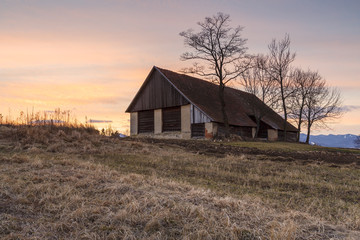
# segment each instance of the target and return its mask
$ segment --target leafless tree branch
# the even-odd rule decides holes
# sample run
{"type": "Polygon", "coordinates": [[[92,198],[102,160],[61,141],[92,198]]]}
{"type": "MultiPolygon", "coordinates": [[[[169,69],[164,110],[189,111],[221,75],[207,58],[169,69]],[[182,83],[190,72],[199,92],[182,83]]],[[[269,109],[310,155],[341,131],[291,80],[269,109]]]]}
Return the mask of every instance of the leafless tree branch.
{"type": "Polygon", "coordinates": [[[184,72],[196,74],[216,82],[219,86],[219,97],[227,138],[229,135],[229,129],[228,118],[225,109],[224,91],[226,84],[239,77],[243,71],[247,70],[251,65],[248,57],[245,56],[247,48],[245,45],[247,40],[241,37],[241,33],[244,28],[239,26],[233,28],[229,26],[230,20],[230,16],[223,13],[219,13],[211,17],[206,17],[204,21],[197,24],[200,26],[200,31],[196,33],[191,29],[181,32],[180,34],[184,39],[184,44],[192,50],[181,55],[181,60],[197,60],[201,63],[198,63],[192,67],[183,70],[184,72]],[[207,68],[204,67],[206,64],[207,68]]]}

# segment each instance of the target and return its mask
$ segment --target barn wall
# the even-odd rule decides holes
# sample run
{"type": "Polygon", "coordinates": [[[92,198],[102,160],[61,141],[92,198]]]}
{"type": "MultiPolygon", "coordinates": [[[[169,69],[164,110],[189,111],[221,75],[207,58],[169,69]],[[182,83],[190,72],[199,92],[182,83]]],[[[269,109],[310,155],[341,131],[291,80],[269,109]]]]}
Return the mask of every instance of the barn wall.
{"type": "Polygon", "coordinates": [[[197,106],[191,105],[191,123],[202,123],[211,122],[211,119],[196,107],[197,106]]]}
{"type": "Polygon", "coordinates": [[[268,138],[268,130],[272,128],[267,124],[262,121],[260,121],[260,126],[258,134],[258,138],[268,138]]]}
{"type": "Polygon", "coordinates": [[[205,124],[205,138],[209,138],[208,139],[216,137],[218,134],[218,124],[213,122],[208,122],[206,123],[205,124]]]}
{"type": "Polygon", "coordinates": [[[190,104],[156,69],[150,76],[145,86],[142,87],[139,93],[134,100],[133,104],[129,107],[128,111],[132,112],[145,110],[156,109],[178,106],[190,104]]]}
{"type": "Polygon", "coordinates": [[[182,138],[191,138],[191,105],[189,104],[187,105],[181,106],[181,128],[182,138]]]}
{"type": "MultiPolygon", "coordinates": [[[[292,132],[288,131],[287,134],[287,139],[285,139],[289,142],[296,142],[297,138],[297,134],[299,133],[295,132],[292,132]]],[[[284,132],[283,130],[279,130],[278,133],[278,140],[283,141],[284,141],[284,132]]]]}
{"type": "Polygon", "coordinates": [[[295,132],[287,132],[287,141],[292,142],[296,142],[297,140],[297,134],[299,133],[295,132]]]}
{"type": "Polygon", "coordinates": [[[191,126],[191,137],[205,137],[205,123],[192,123],[191,126]]]}
{"type": "Polygon", "coordinates": [[[154,111],[152,110],[148,110],[144,111],[139,111],[137,116],[138,120],[137,119],[138,124],[137,129],[138,127],[138,133],[154,133],[154,111]]]}
{"type": "Polygon", "coordinates": [[[157,109],[155,110],[154,111],[154,133],[156,134],[160,134],[162,131],[162,109],[157,109]]]}
{"type": "Polygon", "coordinates": [[[170,107],[172,108],[168,108],[162,109],[162,130],[165,132],[170,131],[177,131],[181,132],[181,107],[170,107]]]}
{"type": "Polygon", "coordinates": [[[268,135],[267,139],[270,141],[277,141],[278,139],[278,130],[274,129],[268,129],[267,132],[268,130],[268,135]]]}
{"type": "MultiPolygon", "coordinates": [[[[253,128],[251,127],[238,126],[230,125],[230,134],[232,134],[240,136],[246,138],[252,138],[253,128]]],[[[225,127],[223,123],[218,123],[218,128],[217,135],[222,137],[225,136],[225,127]]]]}
{"type": "Polygon", "coordinates": [[[130,115],[130,135],[133,136],[138,134],[138,127],[137,129],[138,123],[138,113],[136,112],[131,112],[130,115]]]}

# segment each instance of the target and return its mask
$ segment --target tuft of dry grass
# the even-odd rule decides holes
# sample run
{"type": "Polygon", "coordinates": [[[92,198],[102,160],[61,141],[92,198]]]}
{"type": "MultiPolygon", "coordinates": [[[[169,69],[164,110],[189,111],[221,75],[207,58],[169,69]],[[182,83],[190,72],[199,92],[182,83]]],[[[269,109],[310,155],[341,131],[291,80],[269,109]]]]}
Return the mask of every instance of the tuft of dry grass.
{"type": "Polygon", "coordinates": [[[6,129],[0,126],[0,239],[40,239],[44,238],[75,239],[230,239],[360,239],[359,182],[359,169],[352,166],[343,165],[334,169],[329,164],[286,162],[278,162],[258,160],[258,156],[243,155],[220,158],[206,156],[185,152],[176,146],[158,145],[114,139],[86,132],[79,129],[53,129],[49,134],[43,129],[30,129],[25,135],[10,127],[6,129]]]}

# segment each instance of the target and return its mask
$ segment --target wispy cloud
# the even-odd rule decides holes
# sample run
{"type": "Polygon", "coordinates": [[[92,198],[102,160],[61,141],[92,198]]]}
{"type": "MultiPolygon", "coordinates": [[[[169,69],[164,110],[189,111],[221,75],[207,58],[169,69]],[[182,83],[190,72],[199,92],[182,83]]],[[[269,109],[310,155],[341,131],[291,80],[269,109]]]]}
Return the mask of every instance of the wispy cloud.
{"type": "Polygon", "coordinates": [[[110,120],[100,120],[90,119],[89,122],[92,123],[111,123],[114,121],[110,120]]]}
{"type": "Polygon", "coordinates": [[[344,112],[350,112],[360,110],[360,105],[346,105],[344,106],[340,109],[344,112]]]}

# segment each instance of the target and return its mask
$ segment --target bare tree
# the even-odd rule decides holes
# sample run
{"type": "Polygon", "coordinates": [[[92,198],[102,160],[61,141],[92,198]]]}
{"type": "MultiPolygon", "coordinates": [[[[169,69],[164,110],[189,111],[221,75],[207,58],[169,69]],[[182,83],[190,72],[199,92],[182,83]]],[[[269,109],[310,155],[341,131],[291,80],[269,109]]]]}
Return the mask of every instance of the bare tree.
{"type": "Polygon", "coordinates": [[[331,88],[326,85],[324,80],[318,82],[318,84],[312,88],[310,93],[306,99],[305,104],[304,115],[306,119],[307,127],[307,134],[306,143],[309,143],[311,129],[315,124],[319,127],[327,127],[327,121],[338,118],[344,113],[341,109],[341,96],[339,90],[335,88],[331,88]]]}
{"type": "Polygon", "coordinates": [[[252,68],[247,70],[243,72],[242,77],[240,82],[244,87],[245,91],[253,94],[256,96],[271,108],[274,108],[278,101],[277,97],[278,93],[278,88],[276,87],[274,79],[270,76],[268,72],[269,62],[269,57],[262,55],[258,55],[253,58],[252,68]]]}
{"type": "Polygon", "coordinates": [[[268,46],[269,52],[270,52],[268,73],[269,73],[271,77],[276,83],[280,90],[280,95],[282,108],[282,112],[284,116],[284,139],[286,142],[286,136],[287,128],[286,130],[288,116],[287,107],[287,99],[292,95],[294,88],[291,87],[292,81],[290,74],[290,65],[294,60],[296,55],[295,53],[291,53],[290,48],[290,38],[288,34],[286,34],[284,39],[278,41],[274,38],[268,46]]]}
{"type": "Polygon", "coordinates": [[[244,28],[239,26],[234,28],[229,26],[230,20],[230,16],[223,13],[217,13],[217,15],[210,17],[206,17],[203,22],[197,22],[201,30],[196,33],[190,29],[179,34],[183,37],[185,46],[190,47],[192,51],[183,53],[180,59],[185,60],[197,60],[191,68],[184,69],[184,72],[189,73],[193,73],[211,80],[215,82],[219,85],[219,89],[218,93],[221,106],[221,110],[225,127],[225,136],[230,137],[228,117],[226,112],[226,108],[224,92],[226,84],[235,79],[250,67],[250,61],[245,61],[246,57],[245,55],[247,48],[245,47],[246,39],[241,37],[241,32],[244,28]]]}
{"type": "Polygon", "coordinates": [[[296,123],[299,133],[297,137],[298,142],[300,138],[301,127],[304,121],[304,109],[306,100],[315,89],[315,85],[319,87],[325,83],[321,81],[322,79],[318,72],[316,72],[309,70],[306,72],[302,70],[297,68],[292,73],[294,93],[289,100],[289,118],[293,119],[296,123]]]}
{"type": "MultiPolygon", "coordinates": [[[[244,90],[248,92],[253,94],[271,108],[275,108],[279,101],[278,94],[278,89],[273,78],[272,79],[268,73],[268,66],[269,60],[268,56],[258,55],[253,58],[252,68],[242,73],[240,84],[244,86],[244,90]]],[[[252,110],[257,126],[256,130],[255,137],[258,137],[260,126],[261,119],[267,114],[267,110],[257,108],[253,106],[249,106],[252,110]]]]}

